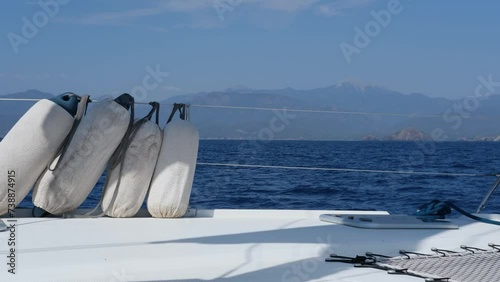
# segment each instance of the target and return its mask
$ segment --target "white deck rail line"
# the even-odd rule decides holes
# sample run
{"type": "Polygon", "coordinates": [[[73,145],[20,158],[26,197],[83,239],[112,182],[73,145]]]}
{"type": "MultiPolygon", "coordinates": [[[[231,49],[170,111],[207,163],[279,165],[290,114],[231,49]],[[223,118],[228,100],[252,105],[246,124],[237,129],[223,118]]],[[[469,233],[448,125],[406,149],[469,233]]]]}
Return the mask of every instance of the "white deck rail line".
{"type": "MultiPolygon", "coordinates": [[[[302,170],[330,171],[345,172],[379,173],[396,174],[428,175],[441,176],[473,177],[498,176],[498,174],[484,174],[462,173],[432,172],[412,171],[390,170],[350,169],[352,168],[333,168],[311,167],[282,166],[260,165],[225,163],[214,163],[198,162],[197,165],[212,166],[219,166],[243,168],[264,168],[279,169],[302,170]]],[[[218,105],[204,105],[190,104],[189,107],[208,108],[237,109],[248,110],[259,110],[272,111],[285,110],[291,112],[327,113],[340,114],[374,115],[399,116],[424,117],[430,117],[434,118],[443,116],[439,115],[428,115],[410,114],[388,113],[361,112],[343,111],[310,110],[298,109],[275,108],[255,107],[228,106],[218,105]]],[[[42,99],[13,98],[0,98],[0,101],[22,101],[29,102],[38,101],[42,99]]],[[[146,102],[134,102],[137,104],[150,104],[146,102]]],[[[159,103],[162,105],[173,105],[166,103],[159,103]]],[[[91,100],[94,102],[98,102],[98,100],[91,100]]],[[[488,118],[486,117],[475,117],[478,118],[488,118]]]]}
{"type": "Polygon", "coordinates": [[[437,118],[442,118],[444,115],[433,115],[415,114],[393,113],[369,112],[347,111],[322,110],[314,110],[298,109],[278,108],[256,107],[231,106],[215,105],[203,105],[191,104],[190,107],[209,108],[236,109],[247,110],[277,111],[287,110],[285,111],[289,112],[293,112],[316,113],[343,114],[352,115],[369,115],[392,116],[405,116],[414,117],[437,118]]]}
{"type": "Polygon", "coordinates": [[[424,175],[447,176],[471,177],[475,177],[498,176],[495,174],[483,174],[461,173],[434,172],[412,171],[385,170],[356,169],[344,168],[333,168],[311,167],[284,166],[264,165],[235,164],[227,163],[214,163],[198,162],[197,165],[210,166],[222,166],[226,167],[249,168],[262,168],[279,169],[302,170],[332,171],[343,172],[352,172],[375,173],[400,174],[424,175]]]}
{"type": "MultiPolygon", "coordinates": [[[[318,113],[338,114],[353,115],[366,115],[389,116],[411,117],[434,118],[443,118],[443,115],[410,114],[400,113],[367,112],[349,111],[321,110],[294,109],[284,108],[286,107],[280,108],[254,107],[236,106],[212,105],[188,104],[189,107],[204,108],[234,109],[245,110],[275,111],[281,111],[285,110],[288,112],[318,113]]],[[[42,99],[13,98],[0,98],[0,101],[15,101],[36,102],[42,99]]],[[[489,120],[498,119],[498,117],[488,116],[477,116],[473,117],[469,117],[468,119],[480,119],[489,120]]],[[[149,102],[135,102],[135,104],[145,105],[149,105],[149,102]]],[[[168,103],[159,103],[162,105],[172,105],[174,104],[168,103]]],[[[98,102],[98,100],[92,100],[92,102],[98,102]]]]}

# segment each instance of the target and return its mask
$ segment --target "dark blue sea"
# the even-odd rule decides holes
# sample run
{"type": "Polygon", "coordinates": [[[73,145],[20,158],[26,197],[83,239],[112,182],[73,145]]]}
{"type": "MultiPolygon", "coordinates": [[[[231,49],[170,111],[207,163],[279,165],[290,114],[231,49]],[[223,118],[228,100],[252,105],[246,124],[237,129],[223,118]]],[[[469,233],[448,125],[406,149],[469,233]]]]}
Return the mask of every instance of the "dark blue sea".
{"type": "MultiPolygon", "coordinates": [[[[484,196],[494,182],[496,177],[482,177],[430,175],[410,175],[379,173],[320,171],[310,170],[293,170],[269,168],[250,168],[216,167],[198,165],[196,171],[190,207],[199,208],[255,209],[334,209],[386,210],[392,213],[413,213],[419,205],[434,199],[451,200],[468,211],[475,211],[484,196]]],[[[322,141],[238,141],[204,140],[200,143],[199,162],[283,166],[411,171],[480,174],[500,172],[500,143],[486,142],[357,142],[322,141]]],[[[82,207],[94,207],[99,199],[104,181],[103,176],[82,207]]],[[[493,197],[485,211],[500,212],[500,190],[493,197]]],[[[24,207],[32,206],[30,196],[22,203],[24,207]]]]}

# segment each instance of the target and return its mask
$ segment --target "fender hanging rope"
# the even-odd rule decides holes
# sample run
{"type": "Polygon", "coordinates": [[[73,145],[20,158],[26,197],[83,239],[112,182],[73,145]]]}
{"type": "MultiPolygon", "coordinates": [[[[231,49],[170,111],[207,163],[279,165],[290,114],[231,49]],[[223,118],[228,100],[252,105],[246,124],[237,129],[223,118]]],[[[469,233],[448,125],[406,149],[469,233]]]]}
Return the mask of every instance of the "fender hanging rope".
{"type": "Polygon", "coordinates": [[[88,105],[90,102],[90,96],[86,95],[82,96],[77,95],[73,93],[67,93],[70,95],[78,97],[79,102],[76,115],[75,115],[73,124],[71,129],[69,133],[56,154],[53,158],[48,165],[48,170],[53,171],[60,165],[72,139],[84,115],[86,114],[88,105]],[[58,158],[59,158],[54,168],[51,167],[52,163],[58,158]]]}
{"type": "Polygon", "coordinates": [[[176,112],[179,111],[179,116],[181,120],[186,120],[186,111],[187,105],[185,104],[180,104],[175,103],[173,106],[171,113],[168,119],[167,124],[171,122],[176,112]]]}

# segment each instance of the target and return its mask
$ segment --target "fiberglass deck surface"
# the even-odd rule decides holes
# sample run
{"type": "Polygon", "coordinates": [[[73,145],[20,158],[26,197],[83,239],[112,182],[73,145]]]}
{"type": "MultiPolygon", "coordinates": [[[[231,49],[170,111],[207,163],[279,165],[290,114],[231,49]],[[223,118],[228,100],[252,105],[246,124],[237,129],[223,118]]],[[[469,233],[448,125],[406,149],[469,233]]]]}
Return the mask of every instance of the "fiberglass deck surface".
{"type": "MultiPolygon", "coordinates": [[[[328,263],[323,260],[331,253],[350,256],[370,252],[397,256],[400,249],[428,253],[431,247],[458,250],[460,245],[466,245],[487,248],[487,243],[500,243],[500,227],[471,221],[462,217],[454,221],[461,226],[458,230],[368,230],[319,221],[319,215],[326,213],[343,213],[338,211],[214,210],[197,211],[196,217],[176,219],[158,219],[143,217],[126,219],[100,218],[91,219],[19,218],[17,223],[16,238],[17,247],[16,275],[9,274],[6,263],[0,263],[0,281],[231,281],[338,281],[351,282],[374,281],[424,281],[420,278],[389,275],[383,271],[367,268],[355,268],[350,264],[328,263]]],[[[6,262],[9,232],[1,232],[0,237],[0,254],[6,262]]],[[[365,214],[384,214],[384,212],[354,212],[365,214]]]]}

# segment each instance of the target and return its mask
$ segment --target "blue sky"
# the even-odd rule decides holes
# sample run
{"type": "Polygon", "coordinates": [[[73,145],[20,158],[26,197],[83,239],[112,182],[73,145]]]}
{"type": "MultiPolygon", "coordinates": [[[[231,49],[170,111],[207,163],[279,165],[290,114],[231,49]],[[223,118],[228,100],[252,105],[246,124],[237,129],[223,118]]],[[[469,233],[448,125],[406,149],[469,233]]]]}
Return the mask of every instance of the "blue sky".
{"type": "Polygon", "coordinates": [[[257,89],[273,89],[289,87],[300,89],[308,89],[332,85],[339,81],[352,81],[375,84],[407,93],[420,92],[431,96],[460,97],[472,94],[477,84],[477,77],[491,74],[500,81],[499,1],[339,0],[159,0],[144,1],[124,0],[55,0],[31,1],[7,0],[2,2],[0,33],[0,75],[1,95],[33,88],[54,93],[70,91],[98,95],[128,92],[147,81],[147,93],[152,100],[192,92],[220,90],[237,85],[243,85],[257,89]],[[355,44],[356,26],[370,39],[365,46],[355,44]],[[340,46],[343,42],[357,49],[348,62],[340,46]],[[155,80],[147,74],[157,67],[163,74],[159,80],[155,80]],[[377,21],[373,14],[390,15],[390,21],[377,21]],[[366,35],[366,27],[372,28],[371,35],[366,35]],[[33,25],[37,31],[30,30],[27,26],[33,25]],[[44,3],[49,9],[44,9],[40,3],[44,3]]]}

